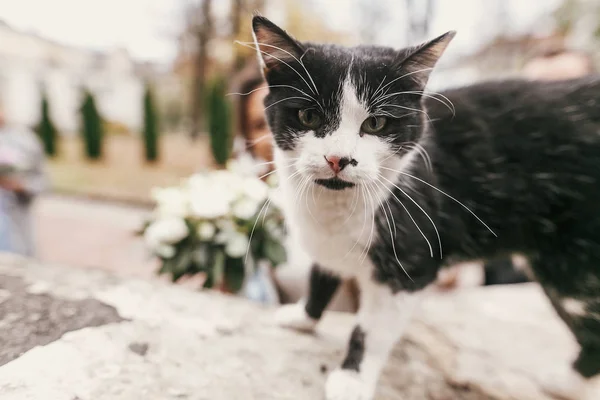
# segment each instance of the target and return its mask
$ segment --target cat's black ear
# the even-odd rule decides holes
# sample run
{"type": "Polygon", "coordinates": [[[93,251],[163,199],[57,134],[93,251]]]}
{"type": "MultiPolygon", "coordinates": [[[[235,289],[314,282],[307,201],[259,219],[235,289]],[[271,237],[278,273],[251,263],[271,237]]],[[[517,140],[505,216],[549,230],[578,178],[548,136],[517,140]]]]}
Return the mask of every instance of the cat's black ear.
{"type": "Polygon", "coordinates": [[[303,46],[296,40],[279,27],[266,18],[261,16],[254,16],[252,21],[253,33],[255,44],[261,64],[265,75],[269,72],[285,66],[285,63],[289,64],[300,59],[304,52],[303,46]]]}
{"type": "Polygon", "coordinates": [[[434,67],[455,35],[457,31],[449,31],[441,36],[417,46],[402,50],[399,55],[397,67],[405,76],[410,77],[419,85],[424,88],[434,67]]]}

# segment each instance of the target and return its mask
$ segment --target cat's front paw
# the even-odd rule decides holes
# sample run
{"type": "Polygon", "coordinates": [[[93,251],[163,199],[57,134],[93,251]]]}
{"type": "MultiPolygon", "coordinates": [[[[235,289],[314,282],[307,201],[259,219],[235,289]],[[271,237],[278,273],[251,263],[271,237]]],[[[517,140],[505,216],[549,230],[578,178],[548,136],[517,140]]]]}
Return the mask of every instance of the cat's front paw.
{"type": "Polygon", "coordinates": [[[352,370],[336,369],[328,376],[325,388],[326,400],[372,400],[374,397],[373,388],[363,382],[358,372],[352,370]]]}
{"type": "Polygon", "coordinates": [[[275,317],[275,322],[280,326],[305,332],[310,332],[314,330],[318,322],[318,321],[308,316],[303,303],[299,302],[299,303],[281,306],[276,312],[275,317]]]}

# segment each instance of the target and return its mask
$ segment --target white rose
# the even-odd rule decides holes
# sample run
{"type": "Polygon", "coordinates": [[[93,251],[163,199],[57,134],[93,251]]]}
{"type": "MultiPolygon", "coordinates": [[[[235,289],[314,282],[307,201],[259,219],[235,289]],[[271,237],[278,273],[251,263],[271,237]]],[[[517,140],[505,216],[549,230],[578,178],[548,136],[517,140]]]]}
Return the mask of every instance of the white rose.
{"type": "Polygon", "coordinates": [[[233,258],[239,258],[245,255],[247,251],[249,242],[247,236],[241,233],[237,232],[235,234],[231,235],[228,239],[225,249],[227,255],[233,258]]]}
{"type": "Polygon", "coordinates": [[[202,222],[198,227],[197,229],[197,233],[201,240],[205,240],[205,241],[209,240],[213,238],[216,232],[216,228],[215,227],[212,223],[208,222],[202,222]]]}
{"type": "Polygon", "coordinates": [[[240,175],[227,170],[218,170],[211,173],[208,177],[210,181],[210,187],[211,191],[219,191],[219,195],[228,198],[231,202],[240,194],[243,181],[243,177],[240,175]]]}
{"type": "Polygon", "coordinates": [[[206,191],[208,192],[194,194],[190,200],[190,206],[192,215],[201,218],[212,219],[224,216],[230,211],[230,200],[219,195],[219,191],[206,191]]]}
{"type": "Polygon", "coordinates": [[[210,177],[210,174],[206,173],[198,173],[188,177],[187,184],[190,190],[194,191],[198,191],[202,192],[210,190],[213,184],[213,183],[210,177]]]}
{"type": "Polygon", "coordinates": [[[187,225],[183,219],[178,217],[165,217],[152,222],[150,226],[148,226],[144,233],[145,238],[150,247],[154,247],[160,244],[173,244],[178,242],[188,236],[189,232],[187,225]]]}
{"type": "Polygon", "coordinates": [[[158,246],[155,250],[156,254],[163,258],[171,258],[175,255],[176,251],[174,246],[164,244],[158,246]]]}
{"type": "Polygon", "coordinates": [[[189,210],[189,205],[187,193],[183,189],[176,187],[170,187],[168,188],[156,188],[152,189],[151,194],[152,197],[157,204],[156,212],[159,217],[166,217],[170,216],[177,217],[187,217],[189,210]]]}
{"type": "Polygon", "coordinates": [[[235,203],[233,207],[233,215],[238,218],[243,220],[247,220],[253,217],[256,213],[258,209],[259,203],[250,198],[243,198],[235,203]]]}
{"type": "Polygon", "coordinates": [[[231,237],[237,233],[236,226],[231,220],[227,219],[222,219],[217,221],[216,220],[216,225],[219,231],[215,237],[215,242],[221,244],[228,242],[231,237]]]}
{"type": "Polygon", "coordinates": [[[269,186],[259,179],[255,178],[246,178],[243,183],[243,191],[244,195],[249,197],[257,202],[262,202],[267,198],[269,186]]]}
{"type": "Polygon", "coordinates": [[[223,231],[221,231],[215,235],[214,242],[218,244],[223,244],[227,242],[228,240],[228,233],[223,231]]]}

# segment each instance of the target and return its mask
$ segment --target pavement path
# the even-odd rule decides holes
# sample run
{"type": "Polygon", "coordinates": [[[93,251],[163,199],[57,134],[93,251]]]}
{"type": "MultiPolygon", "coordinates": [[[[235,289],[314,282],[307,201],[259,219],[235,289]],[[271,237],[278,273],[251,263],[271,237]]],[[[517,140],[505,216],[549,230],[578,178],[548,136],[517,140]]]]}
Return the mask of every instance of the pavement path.
{"type": "Polygon", "coordinates": [[[124,276],[144,278],[155,278],[157,263],[146,251],[142,238],[136,236],[135,231],[140,228],[149,211],[145,208],[57,195],[46,195],[39,198],[34,207],[34,221],[36,230],[37,256],[44,263],[105,269],[124,276]]]}

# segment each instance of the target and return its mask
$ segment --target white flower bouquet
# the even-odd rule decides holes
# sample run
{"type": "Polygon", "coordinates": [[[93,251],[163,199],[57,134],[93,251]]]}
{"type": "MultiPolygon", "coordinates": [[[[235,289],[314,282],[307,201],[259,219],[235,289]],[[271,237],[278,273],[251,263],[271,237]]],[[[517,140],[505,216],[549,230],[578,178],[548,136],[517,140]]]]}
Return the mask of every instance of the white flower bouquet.
{"type": "Polygon", "coordinates": [[[272,186],[251,175],[237,172],[235,164],[231,164],[229,169],[200,173],[192,176],[177,187],[157,188],[151,193],[157,204],[152,216],[142,231],[147,245],[153,253],[161,259],[162,263],[159,273],[168,273],[174,282],[185,275],[205,273],[205,288],[215,287],[226,292],[236,293],[240,290],[247,274],[254,272],[258,264],[268,262],[273,268],[285,261],[283,217],[278,207],[272,203],[270,195],[273,191],[272,186]]]}

